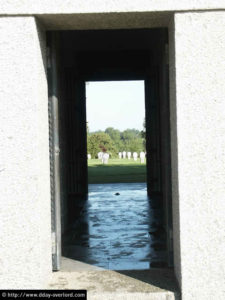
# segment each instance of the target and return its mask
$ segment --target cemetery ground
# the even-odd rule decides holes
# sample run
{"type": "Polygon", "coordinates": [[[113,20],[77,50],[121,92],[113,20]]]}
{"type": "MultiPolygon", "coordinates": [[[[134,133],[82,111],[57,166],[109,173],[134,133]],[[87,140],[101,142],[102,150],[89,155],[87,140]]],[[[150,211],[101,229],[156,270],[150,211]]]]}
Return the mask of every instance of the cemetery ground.
{"type": "Polygon", "coordinates": [[[129,159],[110,159],[107,165],[103,165],[99,159],[89,159],[88,162],[88,180],[89,184],[108,183],[125,183],[146,182],[146,163],[141,164],[139,158],[136,162],[132,159],[128,160],[129,159]]]}

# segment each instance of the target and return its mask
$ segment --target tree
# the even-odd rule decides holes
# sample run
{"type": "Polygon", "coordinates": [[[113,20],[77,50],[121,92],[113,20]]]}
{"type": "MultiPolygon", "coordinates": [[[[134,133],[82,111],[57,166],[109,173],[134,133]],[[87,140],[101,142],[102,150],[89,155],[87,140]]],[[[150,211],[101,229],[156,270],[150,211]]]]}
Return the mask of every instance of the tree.
{"type": "Polygon", "coordinates": [[[124,150],[127,151],[136,152],[140,152],[144,150],[143,143],[143,139],[141,138],[135,138],[133,139],[132,139],[128,140],[130,139],[125,140],[124,145],[124,150]]]}
{"type": "Polygon", "coordinates": [[[97,153],[101,151],[106,151],[113,157],[117,157],[119,152],[125,151],[138,152],[145,151],[145,138],[143,138],[143,132],[136,129],[127,129],[121,133],[119,130],[112,127],[108,127],[104,132],[100,130],[95,132],[89,133],[87,137],[87,145],[88,153],[92,155],[93,159],[95,156],[97,159],[97,153]]]}
{"type": "Polygon", "coordinates": [[[112,128],[114,127],[109,127],[105,130],[105,134],[106,133],[110,136],[113,141],[117,152],[123,151],[123,143],[121,139],[121,134],[119,130],[117,129],[112,128]]]}
{"type": "Polygon", "coordinates": [[[140,132],[139,130],[135,129],[125,129],[127,130],[123,131],[121,135],[123,140],[128,140],[126,139],[131,140],[136,138],[140,138],[141,137],[140,132]]]}
{"type": "Polygon", "coordinates": [[[125,151],[138,152],[142,151],[145,149],[143,145],[143,139],[139,130],[133,129],[128,129],[124,131],[123,131],[121,135],[123,141],[124,149],[125,151]]]}
{"type": "Polygon", "coordinates": [[[98,158],[97,157],[98,152],[108,152],[111,156],[115,156],[117,152],[114,144],[111,138],[107,133],[101,132],[99,133],[93,133],[88,136],[87,141],[87,149],[88,153],[94,158],[98,158]]]}

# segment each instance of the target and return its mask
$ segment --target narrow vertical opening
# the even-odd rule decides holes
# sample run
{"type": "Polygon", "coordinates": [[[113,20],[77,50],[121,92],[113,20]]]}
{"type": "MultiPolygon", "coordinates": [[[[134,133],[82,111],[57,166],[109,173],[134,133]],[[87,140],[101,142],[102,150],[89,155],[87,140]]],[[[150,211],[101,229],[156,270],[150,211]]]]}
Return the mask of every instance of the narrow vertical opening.
{"type": "MultiPolygon", "coordinates": [[[[62,252],[64,256],[94,266],[101,266],[108,269],[145,269],[168,266],[168,246],[171,233],[168,226],[171,220],[169,213],[171,207],[170,196],[170,172],[168,91],[167,82],[167,66],[165,54],[165,46],[167,42],[167,36],[165,30],[121,30],[117,31],[93,31],[65,32],[59,34],[59,54],[60,60],[58,64],[59,92],[59,124],[61,204],[62,242],[62,252]],[[89,145],[87,141],[93,133],[91,127],[87,133],[89,113],[86,119],[86,105],[88,105],[87,85],[108,83],[114,81],[141,82],[144,95],[142,102],[145,112],[141,118],[142,130],[146,140],[145,144],[146,148],[133,149],[125,147],[115,149],[106,147],[103,143],[97,153],[89,151],[89,145]],[[108,184],[112,198],[103,205],[104,198],[108,197],[106,190],[98,197],[99,205],[92,204],[90,199],[91,193],[96,196],[101,188],[95,190],[88,188],[88,179],[90,184],[108,184]],[[128,163],[133,162],[134,169],[139,163],[138,170],[145,170],[139,174],[126,170],[122,164],[126,162],[128,151],[132,156],[128,163]],[[99,222],[98,212],[102,212],[102,221],[109,221],[106,227],[113,229],[111,238],[107,232],[101,239],[103,223],[99,222]],[[125,188],[126,194],[117,185],[118,191],[112,191],[112,184],[136,184],[136,189],[125,188]],[[98,157],[98,152],[109,153],[108,163],[103,163],[98,157]],[[116,206],[112,210],[108,217],[105,211],[117,201],[117,211],[115,215],[116,206]],[[118,172],[121,176],[113,176],[113,168],[127,171],[123,174],[118,172]],[[124,227],[126,232],[122,233],[121,227],[124,215],[129,222],[124,227]],[[121,161],[120,166],[109,166],[113,158],[121,161]],[[141,151],[146,152],[144,163],[140,163],[140,155],[141,151]],[[90,216],[90,207],[99,207],[94,214],[90,216]],[[122,209],[120,199],[123,193],[125,209],[122,209]],[[96,44],[88,44],[89,37],[96,40],[96,44]],[[126,158],[119,158],[119,152],[126,152],[126,158]],[[98,250],[105,242],[108,246],[101,251],[98,250]],[[137,152],[138,156],[137,161],[134,161],[133,152],[137,152]],[[112,228],[118,220],[118,228],[112,228]],[[91,163],[95,158],[99,164],[91,163]],[[124,243],[118,252],[120,242],[124,243]],[[103,168],[104,172],[97,173],[103,168]],[[134,194],[139,195],[136,200],[134,194]],[[127,251],[133,247],[134,251],[127,251]],[[145,129],[142,127],[145,121],[145,129]],[[145,204],[141,202],[145,198],[145,204]],[[139,44],[135,43],[139,39],[139,44]]],[[[95,131],[101,130],[112,139],[109,127],[119,130],[119,134],[125,141],[124,129],[110,124],[103,128],[93,129],[95,131]]],[[[112,111],[112,104],[115,100],[110,100],[106,109],[112,111]]],[[[120,109],[125,117],[129,105],[120,109]]],[[[101,117],[95,116],[95,124],[101,117]]],[[[129,124],[128,129],[132,129],[129,124]]]]}

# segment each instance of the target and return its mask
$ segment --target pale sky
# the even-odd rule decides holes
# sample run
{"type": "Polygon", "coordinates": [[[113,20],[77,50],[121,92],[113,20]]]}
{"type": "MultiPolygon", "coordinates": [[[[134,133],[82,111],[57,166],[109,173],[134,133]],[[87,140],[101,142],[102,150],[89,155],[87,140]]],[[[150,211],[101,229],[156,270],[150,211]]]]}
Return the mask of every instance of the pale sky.
{"type": "Polygon", "coordinates": [[[143,130],[143,123],[145,115],[144,96],[144,81],[107,81],[105,82],[89,82],[86,85],[86,97],[87,119],[90,132],[91,131],[104,130],[108,127],[113,127],[122,131],[128,128],[134,128],[139,130],[143,130]]]}

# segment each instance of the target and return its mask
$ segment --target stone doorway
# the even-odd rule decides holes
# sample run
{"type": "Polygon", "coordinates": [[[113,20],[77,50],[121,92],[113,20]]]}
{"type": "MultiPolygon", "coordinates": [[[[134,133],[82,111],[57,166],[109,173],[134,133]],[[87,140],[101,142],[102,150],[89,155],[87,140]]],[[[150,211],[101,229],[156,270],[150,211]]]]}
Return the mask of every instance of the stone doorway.
{"type": "MultiPolygon", "coordinates": [[[[55,205],[55,192],[52,197],[53,215],[52,229],[56,234],[56,244],[60,245],[62,235],[68,232],[76,219],[78,219],[87,202],[87,171],[86,148],[85,81],[96,80],[119,80],[140,79],[145,80],[145,91],[146,125],[148,162],[147,173],[147,187],[148,195],[159,205],[162,216],[162,225],[166,238],[166,266],[173,266],[172,233],[172,216],[170,170],[170,145],[169,112],[168,81],[167,48],[167,29],[162,29],[143,30],[109,30],[48,32],[48,42],[50,54],[50,60],[52,64],[49,68],[49,80],[53,83],[50,87],[50,99],[57,99],[58,110],[59,138],[60,157],[58,169],[60,190],[56,188],[58,182],[54,182],[53,187],[58,193],[59,204],[55,205]],[[61,232],[54,227],[58,221],[61,232]],[[61,219],[55,215],[60,211],[61,219]]],[[[55,256],[60,257],[61,245],[55,256]]],[[[54,269],[60,269],[59,265],[55,264],[54,269]]],[[[55,176],[53,167],[53,177],[55,176]]]]}

